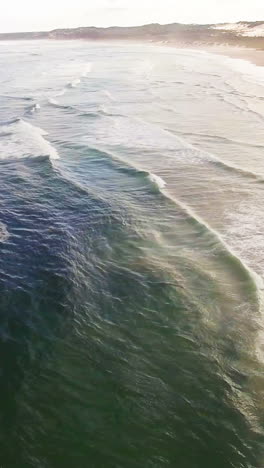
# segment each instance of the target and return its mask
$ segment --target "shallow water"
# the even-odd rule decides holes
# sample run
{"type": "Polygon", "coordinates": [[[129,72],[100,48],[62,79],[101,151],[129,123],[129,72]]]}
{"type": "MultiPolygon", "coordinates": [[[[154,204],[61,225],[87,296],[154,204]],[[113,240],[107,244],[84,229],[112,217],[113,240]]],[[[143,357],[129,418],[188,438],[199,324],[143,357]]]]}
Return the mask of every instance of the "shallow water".
{"type": "Polygon", "coordinates": [[[264,462],[263,397],[263,286],[264,264],[263,210],[264,178],[264,71],[246,62],[189,50],[136,45],[36,41],[0,43],[0,284],[0,386],[0,466],[4,468],[171,467],[192,468],[261,468],[264,462]]]}

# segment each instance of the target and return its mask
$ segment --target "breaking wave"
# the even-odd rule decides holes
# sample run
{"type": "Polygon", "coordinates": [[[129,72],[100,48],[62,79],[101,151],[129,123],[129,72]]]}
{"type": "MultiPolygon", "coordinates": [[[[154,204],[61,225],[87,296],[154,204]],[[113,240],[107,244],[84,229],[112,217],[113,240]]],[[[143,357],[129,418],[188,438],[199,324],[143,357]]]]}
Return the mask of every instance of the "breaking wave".
{"type": "Polygon", "coordinates": [[[1,159],[46,156],[52,159],[58,159],[59,155],[57,151],[45,137],[49,134],[41,128],[37,127],[22,119],[15,119],[1,125],[1,129],[2,135],[6,133],[8,135],[8,139],[3,139],[0,143],[0,149],[1,159]]]}
{"type": "Polygon", "coordinates": [[[161,189],[165,188],[166,184],[166,182],[159,176],[155,174],[151,173],[148,176],[149,180],[159,189],[161,190],[161,189]]]}
{"type": "Polygon", "coordinates": [[[169,201],[178,207],[181,211],[185,213],[191,222],[202,228],[206,232],[210,234],[220,246],[227,259],[236,267],[240,269],[241,276],[250,279],[251,283],[257,302],[260,302],[261,293],[260,291],[264,289],[263,279],[245,263],[232,249],[219,233],[198,215],[187,205],[170,194],[170,193],[166,188],[166,182],[161,177],[138,166],[129,162],[111,151],[98,148],[89,148],[96,151],[102,157],[108,158],[115,164],[117,164],[117,168],[121,171],[130,172],[136,176],[143,177],[151,186],[153,188],[169,201]]]}

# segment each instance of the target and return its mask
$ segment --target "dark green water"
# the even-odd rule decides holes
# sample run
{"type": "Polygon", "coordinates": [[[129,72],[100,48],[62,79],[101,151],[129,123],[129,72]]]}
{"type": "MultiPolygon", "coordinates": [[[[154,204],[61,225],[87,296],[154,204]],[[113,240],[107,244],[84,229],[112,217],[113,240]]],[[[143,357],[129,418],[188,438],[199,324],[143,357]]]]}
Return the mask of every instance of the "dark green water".
{"type": "MultiPolygon", "coordinates": [[[[213,175],[227,208],[231,206],[230,185],[234,188],[233,199],[251,186],[257,198],[262,195],[262,184],[252,183],[251,177],[212,163],[195,148],[190,149],[163,129],[139,121],[147,106],[154,111],[153,99],[142,86],[148,82],[149,64],[165,59],[169,89],[173,56],[164,57],[159,49],[140,50],[137,46],[93,46],[76,42],[68,44],[44,43],[22,43],[19,53],[8,45],[2,47],[0,61],[7,61],[3,82],[0,136],[0,440],[0,468],[163,468],[263,468],[263,371],[259,352],[261,293],[256,276],[239,255],[240,251],[221,237],[224,231],[221,205],[206,208],[210,186],[205,177],[213,175]],[[32,77],[28,77],[28,63],[32,68],[32,77]],[[130,82],[131,69],[137,73],[130,82]],[[42,59],[34,55],[37,47],[42,59]],[[93,62],[94,71],[86,65],[93,62]],[[47,137],[40,128],[50,132],[47,137]]],[[[211,75],[216,64],[207,65],[201,61],[205,74],[211,75]]],[[[191,55],[183,69],[196,58],[191,55]]],[[[190,82],[187,87],[188,93],[195,84],[190,82]]],[[[220,73],[217,84],[224,81],[220,73]]],[[[179,54],[177,64],[184,60],[179,54]]],[[[168,127],[174,123],[168,118],[168,127]]]]}

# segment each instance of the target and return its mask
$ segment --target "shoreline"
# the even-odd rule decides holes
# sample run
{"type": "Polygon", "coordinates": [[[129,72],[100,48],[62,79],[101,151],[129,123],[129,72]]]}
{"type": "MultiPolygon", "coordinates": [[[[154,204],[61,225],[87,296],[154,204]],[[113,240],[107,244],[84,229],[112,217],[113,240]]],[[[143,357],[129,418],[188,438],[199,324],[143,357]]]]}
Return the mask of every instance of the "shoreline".
{"type": "Polygon", "coordinates": [[[259,67],[264,67],[264,51],[248,48],[237,47],[227,46],[208,46],[202,49],[208,52],[229,57],[232,58],[245,60],[259,67]]]}
{"type": "Polygon", "coordinates": [[[264,67],[264,50],[261,50],[250,48],[238,46],[221,45],[199,44],[190,44],[186,45],[182,43],[164,42],[157,42],[156,44],[161,46],[177,48],[184,49],[188,49],[208,52],[213,54],[225,56],[231,58],[245,60],[259,67],[264,67]]]}
{"type": "MultiPolygon", "coordinates": [[[[66,41],[77,41],[75,40],[85,41],[93,43],[108,43],[106,44],[114,43],[147,44],[155,46],[175,48],[185,50],[183,49],[202,51],[231,58],[244,60],[259,67],[264,67],[264,37],[260,38],[263,40],[263,48],[259,49],[240,45],[218,44],[202,43],[180,42],[167,40],[159,41],[151,39],[152,40],[146,40],[138,38],[130,39],[132,38],[114,39],[102,39],[98,40],[79,38],[71,38],[67,39],[63,38],[28,38],[24,39],[18,38],[13,39],[12,42],[21,41],[66,41]]],[[[0,42],[9,42],[11,39],[8,40],[0,39],[0,42]]]]}

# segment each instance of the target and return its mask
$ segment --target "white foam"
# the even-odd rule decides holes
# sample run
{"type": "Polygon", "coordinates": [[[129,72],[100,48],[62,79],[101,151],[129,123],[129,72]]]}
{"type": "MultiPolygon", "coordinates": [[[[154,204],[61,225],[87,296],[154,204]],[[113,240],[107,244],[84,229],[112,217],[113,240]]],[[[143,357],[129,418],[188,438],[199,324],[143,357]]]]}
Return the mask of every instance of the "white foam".
{"type": "Polygon", "coordinates": [[[4,132],[8,133],[7,137],[0,140],[0,159],[15,158],[29,157],[48,156],[52,159],[58,159],[59,155],[56,149],[51,144],[51,143],[44,138],[48,133],[42,129],[31,124],[23,120],[17,120],[2,127],[4,132]]]}
{"type": "Polygon", "coordinates": [[[159,189],[163,189],[166,185],[166,182],[159,176],[155,174],[151,173],[150,173],[148,177],[150,181],[156,185],[159,189]]]}
{"type": "Polygon", "coordinates": [[[5,242],[10,236],[10,235],[5,224],[1,222],[0,223],[0,242],[5,242]]]}
{"type": "Polygon", "coordinates": [[[52,98],[48,98],[48,102],[53,105],[58,106],[59,104],[59,103],[56,99],[52,98]]]}
{"type": "Polygon", "coordinates": [[[30,110],[31,113],[33,113],[37,111],[38,110],[40,110],[40,106],[37,102],[37,104],[33,105],[30,110]]]}

